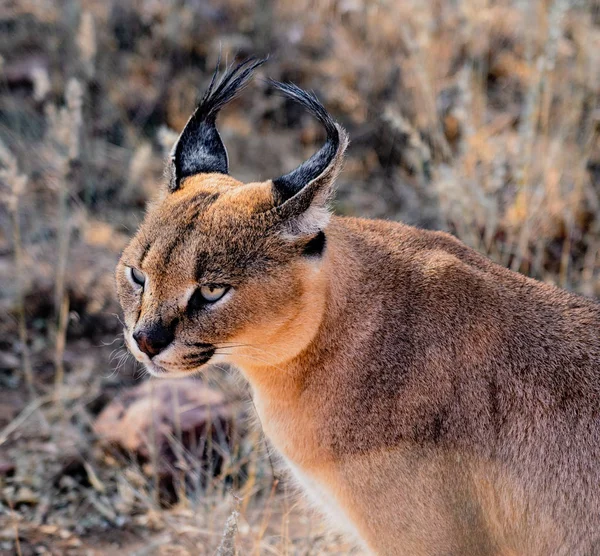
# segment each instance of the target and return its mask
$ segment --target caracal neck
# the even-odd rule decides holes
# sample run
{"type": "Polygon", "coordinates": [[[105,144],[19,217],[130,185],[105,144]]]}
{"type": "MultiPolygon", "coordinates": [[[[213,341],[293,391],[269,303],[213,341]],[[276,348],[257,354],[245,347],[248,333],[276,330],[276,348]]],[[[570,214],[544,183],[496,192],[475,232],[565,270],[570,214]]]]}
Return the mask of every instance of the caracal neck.
{"type": "Polygon", "coordinates": [[[321,260],[306,263],[298,270],[303,273],[304,291],[300,301],[268,331],[256,330],[234,340],[236,344],[251,344],[236,351],[228,360],[239,368],[252,388],[254,403],[265,433],[282,454],[297,465],[311,467],[311,461],[329,459],[325,449],[319,442],[319,398],[313,387],[322,372],[331,372],[335,365],[336,354],[325,348],[332,342],[332,335],[343,337],[343,300],[346,294],[345,276],[352,273],[353,258],[348,252],[341,231],[328,227],[326,248],[321,260]]]}

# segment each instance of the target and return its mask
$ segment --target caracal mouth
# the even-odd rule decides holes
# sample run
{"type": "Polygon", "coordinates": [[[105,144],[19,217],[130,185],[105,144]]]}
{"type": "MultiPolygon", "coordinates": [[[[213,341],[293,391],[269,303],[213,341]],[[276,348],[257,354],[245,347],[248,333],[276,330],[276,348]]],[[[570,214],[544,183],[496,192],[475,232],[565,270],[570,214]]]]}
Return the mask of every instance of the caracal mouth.
{"type": "Polygon", "coordinates": [[[166,367],[151,361],[139,361],[144,364],[145,368],[150,375],[156,378],[164,379],[165,378],[178,378],[195,376],[199,374],[207,368],[209,364],[209,359],[206,362],[188,369],[181,369],[171,370],[166,367]]]}
{"type": "Polygon", "coordinates": [[[212,347],[204,352],[196,355],[186,368],[185,363],[175,369],[170,369],[170,365],[166,362],[159,359],[163,352],[152,359],[139,349],[128,330],[125,329],[124,337],[126,345],[130,352],[139,363],[143,364],[148,373],[152,376],[158,378],[171,378],[188,377],[199,373],[206,368],[215,355],[216,349],[212,347]]]}

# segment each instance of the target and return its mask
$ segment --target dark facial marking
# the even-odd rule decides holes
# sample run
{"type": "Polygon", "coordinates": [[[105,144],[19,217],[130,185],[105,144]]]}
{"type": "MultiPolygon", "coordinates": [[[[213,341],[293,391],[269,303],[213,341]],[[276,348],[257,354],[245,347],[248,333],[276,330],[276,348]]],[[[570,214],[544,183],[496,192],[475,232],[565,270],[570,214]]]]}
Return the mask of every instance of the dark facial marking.
{"type": "Polygon", "coordinates": [[[185,361],[186,366],[199,366],[208,362],[213,356],[215,354],[216,348],[212,347],[211,349],[199,353],[191,354],[187,354],[190,356],[184,356],[183,358],[185,361]]]}
{"type": "Polygon", "coordinates": [[[200,348],[206,349],[210,349],[214,348],[213,344],[200,342],[195,342],[191,343],[186,343],[187,346],[195,347],[200,348]]]}
{"type": "Polygon", "coordinates": [[[303,251],[303,255],[308,256],[321,256],[325,248],[326,244],[326,236],[324,232],[320,231],[317,235],[310,239],[308,243],[304,247],[303,251]]]}
{"type": "Polygon", "coordinates": [[[219,193],[201,193],[195,196],[193,200],[184,204],[182,207],[181,213],[176,216],[185,216],[186,224],[178,230],[175,239],[165,248],[166,254],[163,263],[167,267],[170,263],[174,252],[187,238],[190,232],[195,229],[198,219],[202,212],[206,211],[219,197],[219,193]]]}
{"type": "Polygon", "coordinates": [[[151,242],[147,242],[144,246],[140,258],[138,266],[142,267],[143,262],[147,255],[149,251],[152,244],[151,242]]]}

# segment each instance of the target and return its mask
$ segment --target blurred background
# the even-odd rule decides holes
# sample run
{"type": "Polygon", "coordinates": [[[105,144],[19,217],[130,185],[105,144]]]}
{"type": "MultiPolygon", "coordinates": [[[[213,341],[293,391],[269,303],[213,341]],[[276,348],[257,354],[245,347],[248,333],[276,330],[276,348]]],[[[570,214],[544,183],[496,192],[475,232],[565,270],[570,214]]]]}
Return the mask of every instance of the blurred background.
{"type": "Polygon", "coordinates": [[[4,0],[0,6],[0,554],[188,554],[250,554],[347,554],[351,549],[307,509],[272,463],[259,429],[247,426],[248,393],[225,369],[215,369],[193,383],[148,381],[124,350],[112,274],[119,254],[142,218],[145,204],[162,187],[164,156],[191,113],[219,58],[229,63],[250,55],[272,55],[251,86],[220,115],[219,127],[230,156],[231,174],[244,181],[263,180],[290,170],[316,150],[323,138],[320,126],[296,106],[273,94],[260,78],[268,76],[314,90],[333,115],[349,130],[352,141],[344,171],[338,181],[336,213],[397,220],[423,227],[447,230],[503,266],[588,296],[600,297],[600,5],[597,0],[323,0],[222,0],[4,0]]]}

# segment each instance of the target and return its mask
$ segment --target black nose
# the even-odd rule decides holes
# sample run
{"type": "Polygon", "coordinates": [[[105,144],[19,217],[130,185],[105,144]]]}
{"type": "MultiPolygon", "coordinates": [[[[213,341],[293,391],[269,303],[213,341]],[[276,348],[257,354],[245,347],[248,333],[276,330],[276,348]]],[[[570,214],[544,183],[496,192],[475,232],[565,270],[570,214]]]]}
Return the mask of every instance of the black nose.
{"type": "Polygon", "coordinates": [[[151,358],[157,355],[173,341],[174,337],[174,332],[172,327],[167,328],[161,325],[154,325],[149,327],[140,329],[134,332],[133,337],[137,344],[140,350],[151,358]]]}

